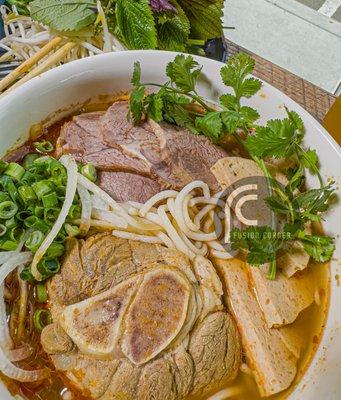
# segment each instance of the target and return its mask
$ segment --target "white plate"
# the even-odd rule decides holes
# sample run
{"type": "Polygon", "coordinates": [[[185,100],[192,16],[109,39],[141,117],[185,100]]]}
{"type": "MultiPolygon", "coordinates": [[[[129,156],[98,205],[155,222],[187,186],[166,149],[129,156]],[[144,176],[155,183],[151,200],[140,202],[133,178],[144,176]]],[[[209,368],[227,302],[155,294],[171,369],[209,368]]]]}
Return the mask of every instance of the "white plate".
{"type": "MultiPolygon", "coordinates": [[[[152,51],[126,51],[128,52],[111,53],[79,60],[54,69],[32,80],[0,99],[0,155],[4,153],[18,141],[27,138],[29,129],[32,125],[40,122],[60,109],[65,114],[71,107],[102,94],[108,94],[119,91],[125,91],[130,88],[130,79],[132,72],[133,62],[138,60],[142,63],[143,81],[163,83],[166,79],[164,73],[167,63],[174,58],[176,53],[152,51]]],[[[322,341],[310,367],[290,398],[292,400],[340,400],[341,386],[341,308],[341,287],[337,285],[336,274],[341,275],[340,261],[341,257],[340,229],[341,221],[340,209],[334,208],[326,217],[325,230],[336,238],[336,250],[331,268],[331,304],[327,324],[322,341]]],[[[341,153],[338,145],[318,122],[302,108],[285,95],[265,82],[261,92],[247,103],[259,111],[263,122],[272,118],[281,118],[285,116],[283,105],[298,112],[303,119],[307,130],[306,144],[318,150],[322,167],[322,175],[327,179],[332,177],[340,188],[341,160],[341,153]]],[[[223,64],[197,56],[198,62],[202,65],[205,78],[200,84],[200,94],[214,101],[227,90],[221,82],[219,71],[223,64]]],[[[5,400],[12,398],[0,386],[0,399],[5,400]]]]}

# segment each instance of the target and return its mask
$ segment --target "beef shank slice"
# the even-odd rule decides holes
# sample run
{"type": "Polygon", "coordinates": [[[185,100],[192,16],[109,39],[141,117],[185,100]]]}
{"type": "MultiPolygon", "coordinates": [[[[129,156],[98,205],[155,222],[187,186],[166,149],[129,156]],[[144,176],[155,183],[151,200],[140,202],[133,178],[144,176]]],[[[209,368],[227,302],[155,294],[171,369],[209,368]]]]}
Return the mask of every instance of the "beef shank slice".
{"type": "Polygon", "coordinates": [[[129,312],[125,321],[125,331],[123,337],[122,349],[124,353],[130,361],[138,365],[150,360],[167,347],[178,334],[182,327],[186,318],[189,298],[190,288],[186,280],[176,271],[161,266],[161,268],[153,270],[145,274],[144,279],[130,307],[129,312]]]}

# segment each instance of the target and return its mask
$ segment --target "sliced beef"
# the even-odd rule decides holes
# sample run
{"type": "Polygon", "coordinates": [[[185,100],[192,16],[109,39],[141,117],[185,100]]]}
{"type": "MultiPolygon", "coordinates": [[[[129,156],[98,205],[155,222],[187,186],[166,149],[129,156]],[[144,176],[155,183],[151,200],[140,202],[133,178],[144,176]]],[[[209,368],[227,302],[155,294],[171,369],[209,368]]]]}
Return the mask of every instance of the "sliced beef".
{"type": "Polygon", "coordinates": [[[150,173],[145,163],[134,157],[127,156],[117,148],[107,146],[102,140],[100,123],[100,117],[104,113],[96,112],[77,115],[62,127],[60,136],[57,143],[56,154],[58,158],[63,154],[71,154],[75,157],[77,161],[84,163],[93,163],[99,170],[114,171],[120,171],[135,172],[144,175],[150,173]]]}
{"type": "Polygon", "coordinates": [[[206,137],[194,135],[187,130],[165,123],[158,124],[150,120],[146,121],[140,126],[136,126],[126,119],[129,107],[127,102],[115,102],[101,118],[103,141],[109,146],[121,148],[124,153],[136,156],[147,163],[153,176],[161,182],[164,187],[181,188],[191,181],[200,179],[206,182],[214,191],[218,190],[218,185],[210,170],[215,162],[226,155],[224,150],[214,145],[206,137]]]}
{"type": "Polygon", "coordinates": [[[236,326],[221,299],[221,286],[212,264],[200,258],[194,264],[185,256],[173,249],[168,249],[162,246],[120,239],[106,234],[93,236],[84,241],[71,240],[60,273],[53,277],[48,285],[51,308],[54,324],[46,327],[41,334],[44,348],[50,355],[57,370],[61,371],[90,399],[111,400],[115,399],[148,400],[181,400],[192,394],[203,392],[220,381],[234,378],[239,368],[241,353],[239,337],[236,326]],[[203,305],[202,293],[213,300],[211,305],[203,305]]]}
{"type": "Polygon", "coordinates": [[[132,201],[136,201],[141,203],[145,203],[150,198],[162,190],[158,182],[147,177],[131,173],[123,172],[110,172],[104,171],[99,173],[99,178],[98,185],[102,188],[114,199],[121,202],[132,201]]]}

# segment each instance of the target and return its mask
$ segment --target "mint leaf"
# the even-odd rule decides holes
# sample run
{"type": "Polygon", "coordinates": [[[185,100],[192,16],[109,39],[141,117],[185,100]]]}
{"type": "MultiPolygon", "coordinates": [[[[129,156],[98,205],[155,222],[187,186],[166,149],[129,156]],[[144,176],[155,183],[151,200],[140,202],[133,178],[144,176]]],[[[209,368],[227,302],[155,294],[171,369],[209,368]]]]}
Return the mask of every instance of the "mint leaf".
{"type": "Polygon", "coordinates": [[[214,38],[221,37],[223,33],[222,28],[223,7],[224,3],[223,0],[177,0],[183,9],[184,9],[191,24],[191,38],[206,40],[214,38]]]}
{"type": "Polygon", "coordinates": [[[171,83],[184,92],[194,92],[197,80],[201,72],[202,67],[199,67],[199,64],[194,60],[192,56],[177,55],[174,60],[167,65],[166,72],[167,76],[171,79],[171,83]]]}
{"type": "Polygon", "coordinates": [[[152,11],[147,0],[117,0],[116,5],[116,14],[117,26],[126,45],[132,49],[155,49],[157,46],[157,35],[152,11]]]}
{"type": "Polygon", "coordinates": [[[158,45],[159,49],[169,50],[174,51],[185,51],[189,36],[190,32],[190,23],[184,11],[176,1],[172,0],[172,4],[173,4],[177,14],[167,14],[160,16],[156,18],[156,23],[158,35],[158,45]]]}
{"type": "Polygon", "coordinates": [[[208,112],[205,116],[196,118],[195,123],[196,128],[206,136],[210,138],[212,141],[216,142],[223,136],[222,127],[223,125],[220,116],[219,112],[208,112]]]}
{"type": "Polygon", "coordinates": [[[35,0],[30,2],[30,10],[32,19],[42,24],[47,25],[51,28],[58,31],[78,31],[94,23],[97,15],[97,8],[95,0],[35,0]]]}

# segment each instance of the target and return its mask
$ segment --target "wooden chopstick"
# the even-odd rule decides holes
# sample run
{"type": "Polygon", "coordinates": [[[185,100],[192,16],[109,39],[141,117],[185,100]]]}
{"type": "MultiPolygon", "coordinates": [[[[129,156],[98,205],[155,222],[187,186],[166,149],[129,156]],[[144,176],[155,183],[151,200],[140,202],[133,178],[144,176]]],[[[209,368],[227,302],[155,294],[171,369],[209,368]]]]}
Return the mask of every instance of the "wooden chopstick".
{"type": "Polygon", "coordinates": [[[54,53],[42,63],[32,70],[21,79],[9,88],[0,96],[1,97],[9,92],[14,89],[20,86],[24,83],[44,72],[51,67],[64,58],[71,49],[75,47],[78,44],[73,42],[68,42],[54,53]]]}
{"type": "Polygon", "coordinates": [[[58,44],[62,41],[62,37],[56,37],[48,43],[40,50],[33,56],[27,60],[9,74],[5,78],[0,81],[0,92],[1,92],[22,75],[26,72],[45,56],[58,46],[58,44]]]}

